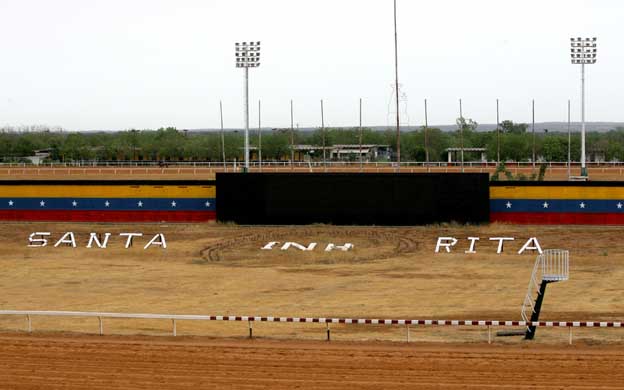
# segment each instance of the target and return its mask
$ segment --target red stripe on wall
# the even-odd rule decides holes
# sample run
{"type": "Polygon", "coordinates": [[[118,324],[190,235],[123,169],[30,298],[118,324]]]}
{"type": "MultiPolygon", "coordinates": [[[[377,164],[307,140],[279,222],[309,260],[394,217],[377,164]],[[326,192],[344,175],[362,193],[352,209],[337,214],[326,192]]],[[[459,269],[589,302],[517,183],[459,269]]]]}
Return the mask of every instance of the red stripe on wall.
{"type": "Polygon", "coordinates": [[[506,222],[520,224],[567,224],[590,225],[624,225],[624,213],[557,213],[545,212],[541,213],[521,212],[490,212],[490,222],[506,222]]]}
{"type": "Polygon", "coordinates": [[[203,222],[216,220],[216,211],[90,211],[68,210],[0,210],[0,220],[11,221],[65,221],[88,222],[203,222]]]}

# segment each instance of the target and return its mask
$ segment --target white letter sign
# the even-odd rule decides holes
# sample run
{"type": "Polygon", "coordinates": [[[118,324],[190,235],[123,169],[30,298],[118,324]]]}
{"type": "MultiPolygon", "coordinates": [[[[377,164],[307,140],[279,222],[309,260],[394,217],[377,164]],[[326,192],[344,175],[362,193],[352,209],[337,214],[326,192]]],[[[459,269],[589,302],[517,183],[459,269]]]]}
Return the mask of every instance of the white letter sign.
{"type": "Polygon", "coordinates": [[[333,244],[334,243],[329,243],[325,249],[325,252],[329,252],[335,249],[337,249],[343,251],[347,251],[351,250],[354,246],[350,243],[346,243],[343,245],[342,246],[333,244]]]}
{"type": "Polygon", "coordinates": [[[100,241],[97,234],[92,232],[91,234],[90,232],[90,237],[88,243],[87,248],[92,248],[92,244],[95,243],[96,246],[100,248],[106,248],[109,238],[111,235],[111,233],[106,233],[105,232],[103,241],[101,243],[100,241]]]}
{"type": "Polygon", "coordinates": [[[316,247],[317,243],[311,243],[306,247],[300,244],[293,242],[286,242],[281,248],[281,250],[288,250],[291,246],[303,251],[311,251],[316,247]]]}
{"type": "Polygon", "coordinates": [[[28,247],[45,247],[47,244],[47,239],[43,238],[46,236],[50,236],[50,232],[35,232],[30,234],[29,239],[29,243],[28,247]],[[39,237],[41,238],[36,238],[39,237]]]}
{"type": "Polygon", "coordinates": [[[476,241],[478,241],[481,239],[478,237],[468,237],[469,242],[470,240],[470,245],[469,250],[465,251],[464,253],[470,254],[477,253],[475,250],[476,241]]]}
{"type": "Polygon", "coordinates": [[[504,241],[514,241],[514,238],[510,237],[492,237],[491,236],[490,241],[499,241],[497,249],[497,254],[498,254],[502,253],[503,249],[504,241]]]}
{"type": "Polygon", "coordinates": [[[73,232],[67,232],[55,243],[54,247],[58,247],[61,244],[69,244],[73,247],[75,248],[76,247],[75,238],[73,232]]]}
{"type": "Polygon", "coordinates": [[[144,247],[146,250],[149,246],[154,245],[159,245],[164,249],[168,248],[167,247],[164,235],[162,234],[156,234],[144,247]],[[157,239],[161,239],[158,242],[157,239]]]}
{"type": "Polygon", "coordinates": [[[539,254],[542,254],[542,250],[538,241],[536,237],[530,237],[524,245],[518,252],[518,254],[522,254],[525,250],[537,250],[539,254]],[[533,245],[530,244],[533,243],[533,245]]]}
{"type": "Polygon", "coordinates": [[[275,242],[273,241],[268,243],[260,249],[263,250],[272,250],[275,245],[279,244],[279,242],[275,242]]]}
{"type": "Polygon", "coordinates": [[[125,246],[125,248],[129,248],[132,244],[133,240],[133,237],[140,237],[144,234],[140,233],[121,233],[118,235],[123,236],[127,236],[127,240],[125,246]]]}
{"type": "Polygon", "coordinates": [[[451,247],[457,244],[457,239],[453,237],[439,237],[436,245],[435,252],[435,253],[439,253],[440,248],[443,246],[447,253],[451,253],[451,247]]]}

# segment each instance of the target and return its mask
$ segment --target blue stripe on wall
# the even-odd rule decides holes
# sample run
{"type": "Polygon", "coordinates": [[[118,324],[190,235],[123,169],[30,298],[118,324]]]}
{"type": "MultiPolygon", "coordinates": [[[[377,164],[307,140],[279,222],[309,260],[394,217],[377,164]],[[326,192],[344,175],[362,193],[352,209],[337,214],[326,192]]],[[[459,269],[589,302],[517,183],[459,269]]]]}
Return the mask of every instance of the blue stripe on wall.
{"type": "Polygon", "coordinates": [[[585,200],[581,199],[573,200],[541,199],[543,200],[508,199],[490,199],[490,212],[545,212],[568,213],[624,213],[624,200],[585,200]]]}
{"type": "Polygon", "coordinates": [[[216,211],[216,200],[213,198],[202,199],[194,198],[170,199],[166,198],[112,198],[110,199],[100,198],[0,198],[0,210],[74,210],[123,211],[139,211],[143,210],[150,211],[216,211]]]}

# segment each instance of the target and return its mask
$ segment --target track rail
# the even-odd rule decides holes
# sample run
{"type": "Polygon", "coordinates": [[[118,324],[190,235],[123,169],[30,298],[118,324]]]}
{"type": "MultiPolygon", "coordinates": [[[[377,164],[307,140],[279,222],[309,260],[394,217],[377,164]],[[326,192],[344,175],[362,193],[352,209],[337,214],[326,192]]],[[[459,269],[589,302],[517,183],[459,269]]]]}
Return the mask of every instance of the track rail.
{"type": "Polygon", "coordinates": [[[430,320],[408,319],[382,319],[348,318],[302,317],[254,316],[231,316],[209,315],[130,313],[94,312],[70,311],[44,311],[22,310],[0,310],[0,316],[12,315],[33,316],[72,317],[112,318],[125,319],[157,319],[180,320],[216,321],[271,322],[314,323],[343,324],[405,325],[446,326],[498,326],[502,327],[511,326],[572,327],[593,327],[624,328],[624,323],[620,321],[513,321],[487,320],[430,320]]]}

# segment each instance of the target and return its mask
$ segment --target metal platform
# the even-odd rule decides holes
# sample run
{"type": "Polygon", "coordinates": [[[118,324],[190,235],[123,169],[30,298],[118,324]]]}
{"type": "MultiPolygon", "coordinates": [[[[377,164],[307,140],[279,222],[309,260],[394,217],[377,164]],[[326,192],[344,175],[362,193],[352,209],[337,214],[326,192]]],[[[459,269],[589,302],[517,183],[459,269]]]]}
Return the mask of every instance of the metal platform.
{"type": "MultiPolygon", "coordinates": [[[[523,321],[539,321],[539,317],[543,300],[545,293],[547,284],[556,282],[569,280],[569,251],[557,249],[549,249],[537,256],[529,284],[527,293],[523,302],[521,314],[523,321]],[[533,297],[536,292],[537,294],[535,300],[533,297]]],[[[533,339],[535,334],[536,326],[527,326],[527,330],[525,335],[525,339],[533,339]]]]}

